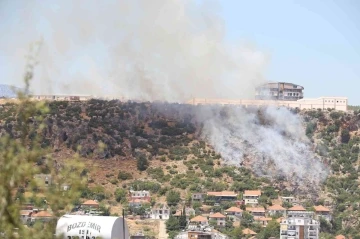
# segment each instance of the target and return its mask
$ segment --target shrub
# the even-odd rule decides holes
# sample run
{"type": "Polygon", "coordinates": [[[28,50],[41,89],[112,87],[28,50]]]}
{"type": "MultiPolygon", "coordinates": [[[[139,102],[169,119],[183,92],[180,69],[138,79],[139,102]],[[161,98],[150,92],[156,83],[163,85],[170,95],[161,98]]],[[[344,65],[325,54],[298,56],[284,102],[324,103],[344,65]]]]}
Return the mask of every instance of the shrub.
{"type": "Polygon", "coordinates": [[[149,164],[147,158],[144,154],[141,154],[141,155],[137,157],[137,166],[138,170],[143,171],[145,171],[148,167],[149,164]]]}
{"type": "Polygon", "coordinates": [[[345,129],[341,131],[341,142],[344,143],[348,143],[350,139],[350,133],[348,129],[345,129]]]}
{"type": "Polygon", "coordinates": [[[131,173],[122,171],[119,171],[118,175],[118,179],[122,180],[126,180],[131,179],[133,178],[131,173]]]}
{"type": "Polygon", "coordinates": [[[333,111],[330,113],[330,117],[335,120],[340,118],[342,115],[342,113],[338,111],[333,111]]]}
{"type": "Polygon", "coordinates": [[[179,192],[174,190],[170,190],[170,192],[169,190],[166,197],[167,203],[170,206],[175,206],[179,203],[181,198],[180,199],[180,194],[179,192]]]}
{"type": "Polygon", "coordinates": [[[126,190],[121,188],[117,188],[114,194],[115,195],[115,199],[117,202],[121,202],[122,203],[126,202],[127,192],[126,190]]]}

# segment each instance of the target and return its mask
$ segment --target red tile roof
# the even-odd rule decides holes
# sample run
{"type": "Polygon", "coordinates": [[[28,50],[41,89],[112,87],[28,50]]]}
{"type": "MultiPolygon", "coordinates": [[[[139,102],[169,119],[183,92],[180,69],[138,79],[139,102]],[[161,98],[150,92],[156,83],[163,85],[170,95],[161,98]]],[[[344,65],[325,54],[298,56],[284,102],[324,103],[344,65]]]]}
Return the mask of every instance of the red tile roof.
{"type": "Polygon", "coordinates": [[[245,209],[247,210],[245,211],[254,212],[265,212],[265,209],[260,207],[249,207],[245,209]]]}
{"type": "Polygon", "coordinates": [[[329,212],[331,211],[327,208],[321,205],[317,206],[314,206],[315,211],[318,212],[329,212]]]}
{"type": "Polygon", "coordinates": [[[32,215],[32,217],[52,217],[52,214],[48,213],[50,212],[45,211],[41,211],[37,213],[32,215]]]}
{"type": "Polygon", "coordinates": [[[93,200],[88,200],[83,203],[81,204],[84,205],[99,205],[99,203],[93,200]]]}
{"type": "Polygon", "coordinates": [[[227,196],[236,197],[238,194],[234,192],[230,191],[223,191],[221,192],[208,192],[207,195],[214,196],[227,196]]]}
{"type": "Polygon", "coordinates": [[[271,221],[272,219],[273,218],[263,217],[258,217],[260,218],[255,218],[255,220],[260,221],[271,221]]]}
{"type": "Polygon", "coordinates": [[[220,213],[214,213],[216,214],[212,214],[208,217],[213,218],[225,218],[227,217],[220,213]]]}
{"type": "Polygon", "coordinates": [[[300,205],[295,205],[297,206],[294,206],[288,209],[288,211],[306,211],[306,209],[300,205]]]}
{"type": "Polygon", "coordinates": [[[279,211],[285,211],[286,209],[280,205],[273,205],[269,207],[268,206],[268,210],[279,211]]]}
{"type": "Polygon", "coordinates": [[[20,215],[29,215],[33,212],[31,210],[20,210],[20,215]]]}
{"type": "Polygon", "coordinates": [[[261,191],[259,190],[245,190],[244,194],[242,195],[247,196],[259,196],[261,195],[261,191]]]}
{"type": "Polygon", "coordinates": [[[189,220],[192,222],[207,222],[208,221],[207,218],[206,218],[202,216],[197,216],[189,220]]]}
{"type": "Polygon", "coordinates": [[[243,210],[237,207],[231,207],[227,209],[226,208],[225,212],[242,212],[243,210]]]}
{"type": "Polygon", "coordinates": [[[243,228],[242,233],[245,235],[256,235],[257,233],[248,228],[244,229],[243,228]]]}
{"type": "Polygon", "coordinates": [[[338,235],[334,238],[337,239],[346,239],[346,237],[342,235],[338,235]]]}

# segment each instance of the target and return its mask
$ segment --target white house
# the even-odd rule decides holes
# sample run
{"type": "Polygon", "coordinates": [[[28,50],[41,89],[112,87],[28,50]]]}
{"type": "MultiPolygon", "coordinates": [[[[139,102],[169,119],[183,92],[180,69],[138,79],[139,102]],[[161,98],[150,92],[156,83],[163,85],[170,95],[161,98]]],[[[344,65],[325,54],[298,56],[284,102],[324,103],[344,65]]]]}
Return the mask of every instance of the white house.
{"type": "Polygon", "coordinates": [[[151,216],[150,214],[151,219],[165,219],[165,220],[169,219],[170,215],[170,209],[167,205],[163,204],[159,204],[155,206],[154,206],[151,211],[151,216]]]}
{"type": "Polygon", "coordinates": [[[286,216],[286,209],[283,207],[279,205],[272,205],[267,208],[267,211],[270,217],[271,216],[280,215],[284,217],[286,216]]]}
{"type": "Polygon", "coordinates": [[[136,191],[130,190],[130,197],[133,199],[145,199],[150,198],[150,192],[145,190],[140,191],[136,191]]]}
{"type": "Polygon", "coordinates": [[[242,216],[242,214],[243,210],[237,207],[231,207],[226,210],[225,211],[226,215],[231,218],[236,219],[234,220],[241,218],[242,216]]]}
{"type": "Polygon", "coordinates": [[[197,192],[198,193],[193,193],[192,196],[192,200],[195,201],[203,201],[204,197],[206,194],[197,192]]]}
{"type": "Polygon", "coordinates": [[[205,227],[209,225],[208,220],[207,218],[199,215],[200,216],[193,217],[195,218],[190,219],[189,228],[200,227],[205,227]]]}
{"type": "Polygon", "coordinates": [[[243,195],[243,199],[245,203],[245,205],[250,204],[258,204],[258,199],[259,199],[261,195],[261,191],[259,190],[245,190],[244,194],[243,195]]]}
{"type": "Polygon", "coordinates": [[[265,217],[265,209],[262,207],[250,207],[245,209],[247,210],[245,211],[248,211],[254,218],[265,217]]]}
{"type": "Polygon", "coordinates": [[[224,214],[218,213],[214,213],[216,214],[212,214],[208,217],[211,219],[216,221],[217,226],[225,226],[225,222],[226,216],[222,215],[224,214]]]}

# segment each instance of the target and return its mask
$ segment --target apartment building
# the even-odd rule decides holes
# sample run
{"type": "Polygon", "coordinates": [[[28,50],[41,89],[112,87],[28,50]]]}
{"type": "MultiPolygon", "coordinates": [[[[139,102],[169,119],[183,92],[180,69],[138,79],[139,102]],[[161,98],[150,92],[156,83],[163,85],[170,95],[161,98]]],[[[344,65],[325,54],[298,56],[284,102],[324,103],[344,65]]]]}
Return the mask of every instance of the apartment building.
{"type": "Polygon", "coordinates": [[[320,223],[316,220],[314,220],[314,213],[309,211],[291,211],[290,208],[287,214],[287,218],[282,219],[280,223],[280,239],[318,239],[319,235],[320,223]]]}
{"type": "Polygon", "coordinates": [[[256,91],[255,95],[256,99],[265,100],[278,100],[295,101],[303,98],[303,93],[304,87],[292,83],[280,82],[270,82],[256,87],[256,91]]]}

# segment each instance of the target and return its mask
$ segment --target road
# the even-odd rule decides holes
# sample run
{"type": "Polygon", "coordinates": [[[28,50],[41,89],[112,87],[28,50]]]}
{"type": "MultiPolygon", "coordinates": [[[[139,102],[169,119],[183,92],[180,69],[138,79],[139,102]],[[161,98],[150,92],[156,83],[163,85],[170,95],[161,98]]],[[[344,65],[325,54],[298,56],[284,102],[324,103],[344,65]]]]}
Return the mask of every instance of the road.
{"type": "Polygon", "coordinates": [[[163,220],[159,220],[159,235],[158,239],[166,239],[168,238],[168,234],[166,232],[166,228],[165,221],[163,220]]]}

